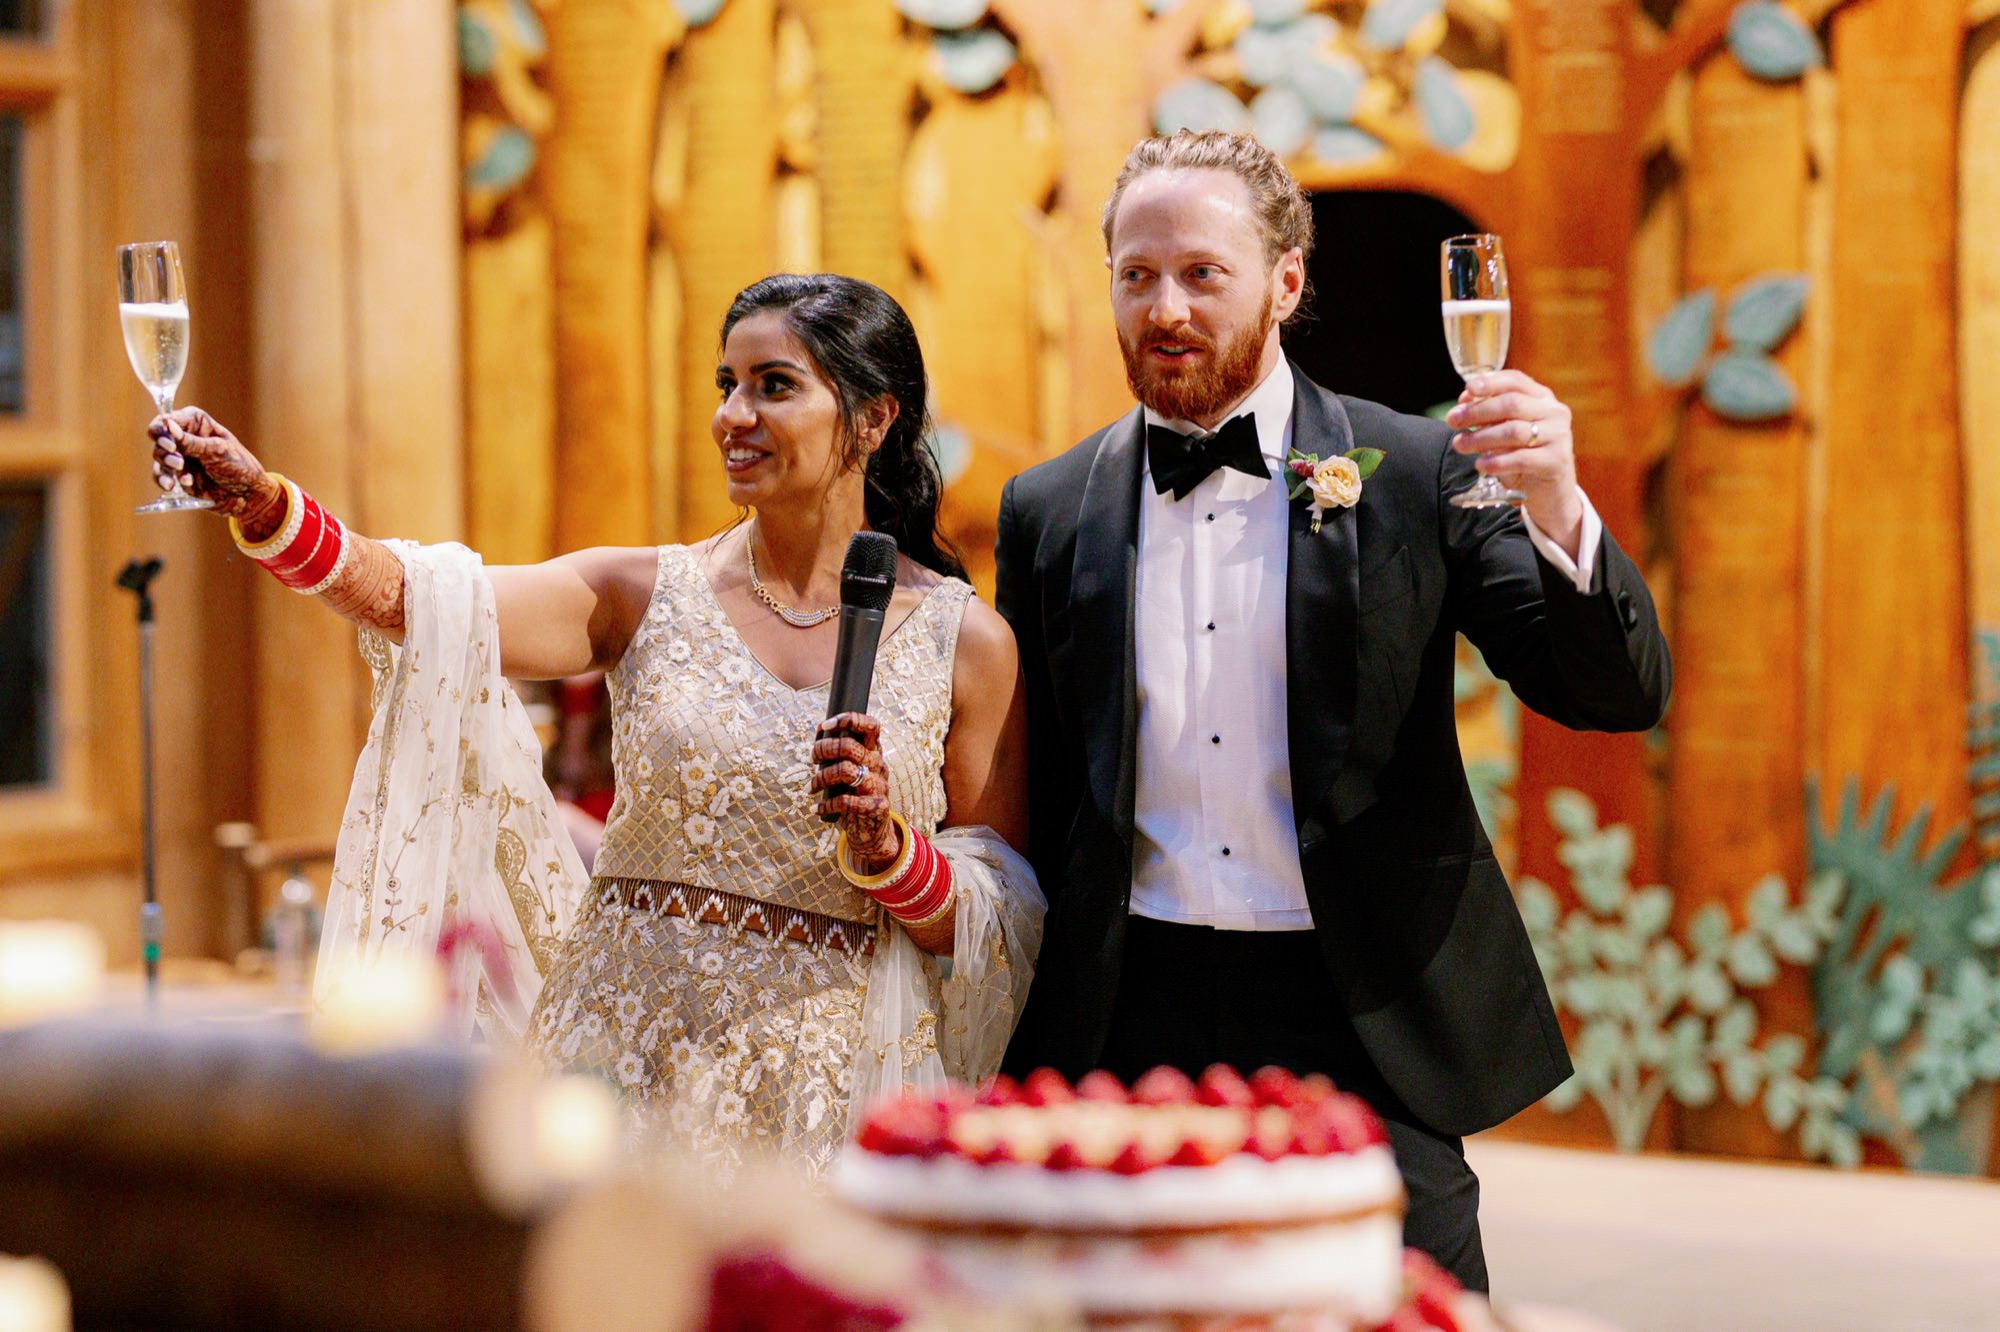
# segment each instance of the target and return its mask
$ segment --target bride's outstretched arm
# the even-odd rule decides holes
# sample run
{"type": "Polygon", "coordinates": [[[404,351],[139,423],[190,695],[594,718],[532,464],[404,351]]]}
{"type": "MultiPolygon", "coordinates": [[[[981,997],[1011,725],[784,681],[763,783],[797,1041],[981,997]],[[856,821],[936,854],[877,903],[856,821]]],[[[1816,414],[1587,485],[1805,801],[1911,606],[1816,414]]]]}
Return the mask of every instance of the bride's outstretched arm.
{"type": "MultiPolygon", "coordinates": [[[[255,558],[273,562],[302,543],[310,548],[271,567],[287,585],[311,594],[344,617],[399,644],[404,632],[405,590],[402,562],[385,544],[342,527],[293,485],[267,469],[229,430],[198,407],[186,407],[152,421],[155,481],[164,489],[180,488],[214,503],[216,512],[232,519],[239,543],[255,558]],[[324,525],[317,541],[308,523],[324,525]]],[[[533,565],[490,567],[504,675],[517,678],[557,678],[616,664],[643,616],[655,575],[657,553],[650,549],[598,548],[533,565]]]]}

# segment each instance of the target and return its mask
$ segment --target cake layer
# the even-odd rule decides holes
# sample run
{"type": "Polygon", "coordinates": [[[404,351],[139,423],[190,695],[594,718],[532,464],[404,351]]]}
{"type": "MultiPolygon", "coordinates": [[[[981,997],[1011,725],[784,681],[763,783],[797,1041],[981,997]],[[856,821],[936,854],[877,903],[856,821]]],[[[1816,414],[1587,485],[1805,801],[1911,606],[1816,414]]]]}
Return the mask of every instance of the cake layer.
{"type": "Polygon", "coordinates": [[[1213,1233],[1142,1239],[1119,1235],[1035,1235],[1013,1238],[954,1233],[933,1236],[928,1250],[951,1277],[976,1297],[1030,1306],[1044,1303],[1096,1316],[1251,1315],[1291,1311],[1325,1312],[1337,1321],[1370,1328],[1390,1318],[1401,1298],[1401,1213],[1382,1212],[1354,1220],[1245,1233],[1213,1233]]]}
{"type": "Polygon", "coordinates": [[[835,1166],[833,1188],[847,1203],[881,1217],[950,1227],[1031,1229],[1066,1232],[1162,1232],[1219,1230],[1242,1226],[1291,1225],[1387,1211],[1400,1224],[1403,1188],[1389,1148],[1378,1146],[1331,1156],[1283,1158],[1272,1162],[1244,1153],[1207,1166],[1165,1166],[1132,1175],[1093,1170],[1054,1171],[1038,1166],[1005,1163],[982,1165],[957,1157],[888,1156],[849,1150],[835,1166]]]}

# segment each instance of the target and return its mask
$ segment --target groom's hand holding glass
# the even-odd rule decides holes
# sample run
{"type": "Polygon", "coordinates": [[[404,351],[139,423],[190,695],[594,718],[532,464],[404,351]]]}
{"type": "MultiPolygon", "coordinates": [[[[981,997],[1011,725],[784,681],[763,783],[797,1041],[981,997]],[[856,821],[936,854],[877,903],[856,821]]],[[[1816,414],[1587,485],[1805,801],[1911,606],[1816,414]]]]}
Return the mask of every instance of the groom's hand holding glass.
{"type": "Polygon", "coordinates": [[[1519,370],[1503,369],[1473,375],[1444,420],[1458,432],[1451,445],[1459,453],[1477,455],[1477,470],[1526,495],[1522,506],[1537,528],[1575,560],[1579,554],[1585,504],[1576,477],[1571,411],[1551,390],[1519,370]]]}

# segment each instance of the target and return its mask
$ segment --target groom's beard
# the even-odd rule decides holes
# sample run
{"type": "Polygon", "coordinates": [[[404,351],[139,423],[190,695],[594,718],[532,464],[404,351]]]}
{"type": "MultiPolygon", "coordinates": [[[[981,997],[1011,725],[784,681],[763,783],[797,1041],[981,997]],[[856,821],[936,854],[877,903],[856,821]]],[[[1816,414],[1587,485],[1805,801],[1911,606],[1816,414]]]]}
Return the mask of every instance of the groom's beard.
{"type": "Polygon", "coordinates": [[[1189,326],[1170,332],[1150,329],[1138,346],[1128,340],[1122,330],[1118,333],[1129,385],[1135,399],[1164,419],[1192,421],[1214,416],[1247,395],[1256,385],[1273,302],[1267,291],[1259,318],[1237,332],[1221,347],[1189,326]],[[1151,361],[1145,355],[1150,348],[1161,344],[1190,346],[1208,353],[1204,360],[1185,368],[1151,361]]]}

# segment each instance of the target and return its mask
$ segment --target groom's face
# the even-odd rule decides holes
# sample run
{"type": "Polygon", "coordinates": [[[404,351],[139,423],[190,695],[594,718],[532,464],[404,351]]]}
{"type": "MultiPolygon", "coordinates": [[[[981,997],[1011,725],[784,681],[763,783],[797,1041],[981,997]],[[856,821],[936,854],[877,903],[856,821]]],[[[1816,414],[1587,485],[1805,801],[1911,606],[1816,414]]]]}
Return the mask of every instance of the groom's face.
{"type": "Polygon", "coordinates": [[[1279,326],[1297,302],[1284,275],[1297,264],[1295,251],[1270,261],[1248,187],[1234,174],[1219,170],[1161,168],[1138,178],[1127,187],[1113,222],[1110,259],[1113,310],[1130,386],[1136,399],[1162,416],[1213,426],[1269,372],[1279,354],[1279,326]]]}

